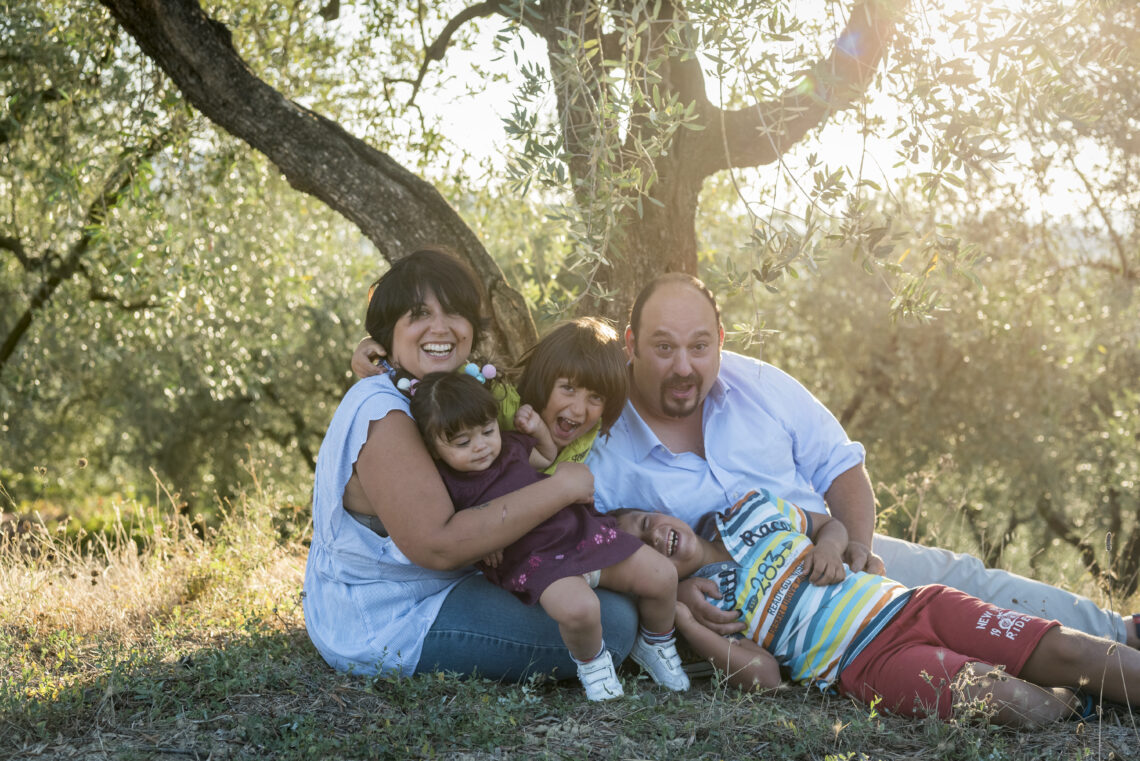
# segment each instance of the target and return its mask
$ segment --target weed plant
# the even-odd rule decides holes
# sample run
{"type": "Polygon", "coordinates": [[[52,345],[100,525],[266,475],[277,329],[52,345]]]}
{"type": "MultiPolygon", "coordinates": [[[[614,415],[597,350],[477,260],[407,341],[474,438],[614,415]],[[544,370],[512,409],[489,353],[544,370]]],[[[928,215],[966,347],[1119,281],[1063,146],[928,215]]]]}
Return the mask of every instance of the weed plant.
{"type": "Polygon", "coordinates": [[[825,759],[829,761],[908,759],[999,761],[1006,759],[1104,759],[1133,757],[1140,740],[1132,715],[1110,708],[1099,723],[1065,723],[1034,732],[1001,729],[978,722],[908,721],[810,689],[788,686],[769,694],[742,694],[715,678],[697,679],[687,695],[666,694],[633,671],[623,672],[627,698],[603,704],[588,703],[578,685],[540,678],[509,685],[450,676],[368,677],[333,672],[320,658],[305,635],[300,600],[307,537],[304,522],[281,523],[277,497],[256,481],[250,492],[223,507],[224,519],[215,527],[195,526],[171,504],[164,510],[119,503],[112,529],[91,540],[37,521],[0,539],[0,758],[221,759],[239,758],[454,759],[825,759]]]}

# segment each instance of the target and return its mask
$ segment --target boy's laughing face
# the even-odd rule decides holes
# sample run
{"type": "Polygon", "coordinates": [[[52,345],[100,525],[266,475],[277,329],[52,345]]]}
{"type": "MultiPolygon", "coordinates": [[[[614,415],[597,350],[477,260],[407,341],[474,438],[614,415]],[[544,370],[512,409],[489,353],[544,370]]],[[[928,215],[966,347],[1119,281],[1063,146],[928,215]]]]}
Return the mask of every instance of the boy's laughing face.
{"type": "Polygon", "coordinates": [[[702,541],[688,524],[676,517],[662,513],[636,510],[630,510],[617,517],[619,528],[639,538],[645,543],[669,559],[677,569],[679,578],[685,578],[693,574],[707,562],[702,541]]]}

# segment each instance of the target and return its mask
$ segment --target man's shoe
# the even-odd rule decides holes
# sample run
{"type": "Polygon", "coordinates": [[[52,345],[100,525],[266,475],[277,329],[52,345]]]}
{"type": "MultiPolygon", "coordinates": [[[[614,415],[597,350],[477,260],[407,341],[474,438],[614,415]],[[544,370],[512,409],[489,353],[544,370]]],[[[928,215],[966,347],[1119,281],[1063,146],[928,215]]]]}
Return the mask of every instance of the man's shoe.
{"type": "Polygon", "coordinates": [[[578,664],[577,669],[578,676],[585,689],[588,700],[593,701],[601,701],[614,699],[625,695],[621,683],[616,674],[611,655],[608,650],[603,650],[602,654],[593,660],[583,664],[578,664]]]}
{"type": "Polygon", "coordinates": [[[663,643],[649,643],[639,634],[630,655],[650,676],[656,683],[674,691],[684,691],[689,689],[690,681],[683,668],[675,646],[675,639],[671,638],[663,643]]]}

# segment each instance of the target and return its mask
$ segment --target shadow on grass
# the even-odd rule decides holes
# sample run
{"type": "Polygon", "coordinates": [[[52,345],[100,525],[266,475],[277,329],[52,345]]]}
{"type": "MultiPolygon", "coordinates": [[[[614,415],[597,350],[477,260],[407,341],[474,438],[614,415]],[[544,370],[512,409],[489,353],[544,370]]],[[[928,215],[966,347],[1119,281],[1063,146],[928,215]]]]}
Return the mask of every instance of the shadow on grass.
{"type": "Polygon", "coordinates": [[[957,759],[1124,758],[1126,749],[1137,747],[1137,735],[1126,714],[1112,712],[1098,725],[1063,724],[1042,732],[1019,732],[939,721],[918,722],[879,716],[863,706],[800,688],[786,688],[769,695],[743,695],[705,678],[684,696],[665,693],[630,671],[622,672],[629,696],[604,704],[587,703],[578,684],[538,679],[516,686],[433,674],[411,678],[371,678],[334,672],[319,658],[302,629],[252,622],[241,631],[223,631],[206,645],[190,650],[159,642],[147,650],[101,647],[87,655],[93,662],[73,666],[83,677],[65,681],[66,663],[56,664],[57,687],[28,691],[13,673],[5,675],[0,701],[0,753],[21,758],[244,758],[683,759],[744,758],[861,760],[866,759],[957,759]]]}

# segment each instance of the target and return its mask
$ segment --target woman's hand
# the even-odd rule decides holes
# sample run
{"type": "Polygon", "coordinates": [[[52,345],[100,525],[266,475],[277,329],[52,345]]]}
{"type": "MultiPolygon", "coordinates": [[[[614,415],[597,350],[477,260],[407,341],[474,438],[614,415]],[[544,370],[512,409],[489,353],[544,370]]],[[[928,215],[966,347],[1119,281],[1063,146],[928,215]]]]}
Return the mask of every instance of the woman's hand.
{"type": "Polygon", "coordinates": [[[569,497],[566,504],[577,503],[593,503],[594,487],[593,475],[584,464],[566,461],[558,464],[551,479],[558,479],[563,488],[567,489],[569,497]]]}
{"type": "Polygon", "coordinates": [[[381,374],[385,371],[379,366],[380,360],[387,356],[387,353],[381,345],[370,337],[365,337],[358,344],[352,356],[351,367],[354,373],[361,378],[365,378],[381,374]]]}

